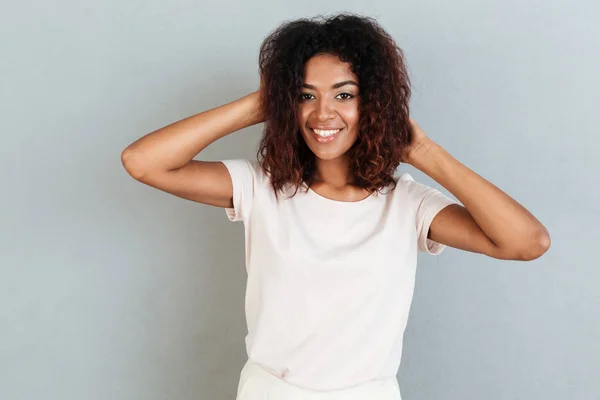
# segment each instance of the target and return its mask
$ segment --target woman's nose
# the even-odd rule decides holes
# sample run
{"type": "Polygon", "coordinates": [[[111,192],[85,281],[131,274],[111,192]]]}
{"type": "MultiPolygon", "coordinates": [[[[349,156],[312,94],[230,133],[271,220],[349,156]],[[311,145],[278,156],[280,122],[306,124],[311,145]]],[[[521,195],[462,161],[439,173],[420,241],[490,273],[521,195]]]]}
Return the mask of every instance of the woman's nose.
{"type": "Polygon", "coordinates": [[[335,117],[335,113],[329,102],[321,100],[318,104],[317,107],[317,113],[319,120],[327,120],[331,119],[335,117]]]}

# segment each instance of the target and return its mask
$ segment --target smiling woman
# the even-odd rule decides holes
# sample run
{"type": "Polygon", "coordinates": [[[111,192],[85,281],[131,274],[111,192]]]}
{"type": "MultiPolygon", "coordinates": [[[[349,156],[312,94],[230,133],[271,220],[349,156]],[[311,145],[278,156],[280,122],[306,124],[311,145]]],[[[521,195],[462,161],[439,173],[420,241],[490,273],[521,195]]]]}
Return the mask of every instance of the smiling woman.
{"type": "Polygon", "coordinates": [[[401,400],[400,391],[396,378],[402,355],[403,340],[414,289],[418,251],[439,255],[447,245],[501,259],[531,260],[541,256],[550,246],[549,236],[543,225],[515,200],[465,166],[429,138],[408,113],[410,87],[401,51],[374,19],[345,13],[327,18],[304,19],[283,23],[264,40],[259,57],[261,78],[259,90],[234,101],[187,118],[144,136],[126,148],[121,157],[126,170],[137,180],[180,197],[224,208],[228,220],[244,222],[247,280],[246,303],[248,360],[240,375],[237,400],[281,399],[312,400],[401,400]],[[230,133],[261,122],[265,124],[256,160],[236,159],[211,162],[192,160],[210,143],[230,133]],[[434,189],[415,181],[409,174],[395,174],[400,163],[407,163],[426,173],[458,198],[459,202],[434,189]]]}

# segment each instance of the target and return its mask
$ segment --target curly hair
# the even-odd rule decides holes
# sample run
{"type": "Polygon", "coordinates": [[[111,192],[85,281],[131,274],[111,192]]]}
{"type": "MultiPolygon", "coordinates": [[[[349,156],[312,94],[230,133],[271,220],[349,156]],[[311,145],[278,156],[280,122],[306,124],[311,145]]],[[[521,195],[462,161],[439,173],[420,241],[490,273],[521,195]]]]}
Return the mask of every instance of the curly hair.
{"type": "Polygon", "coordinates": [[[261,79],[261,107],[265,116],[265,124],[257,155],[262,169],[270,175],[271,184],[276,194],[289,184],[295,187],[294,196],[302,184],[311,185],[315,170],[315,156],[303,140],[296,115],[302,83],[305,63],[316,54],[334,54],[342,61],[350,64],[352,72],[358,77],[360,98],[359,107],[358,138],[348,152],[356,185],[373,193],[391,185],[395,188],[394,173],[401,161],[401,155],[411,140],[408,103],[411,93],[410,82],[404,61],[404,54],[391,37],[373,18],[349,13],[341,13],[327,18],[322,16],[286,21],[267,36],[260,47],[259,64],[261,79]]]}

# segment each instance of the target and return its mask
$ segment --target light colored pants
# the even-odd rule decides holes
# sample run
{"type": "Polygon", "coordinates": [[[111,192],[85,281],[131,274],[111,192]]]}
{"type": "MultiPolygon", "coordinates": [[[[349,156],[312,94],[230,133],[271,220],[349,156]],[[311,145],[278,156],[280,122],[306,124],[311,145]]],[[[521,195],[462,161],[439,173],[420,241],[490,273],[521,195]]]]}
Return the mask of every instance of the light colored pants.
{"type": "Polygon", "coordinates": [[[351,388],[331,391],[313,391],[287,382],[248,360],[242,369],[238,386],[236,400],[401,400],[398,382],[395,376],[380,380],[372,380],[351,388]]]}

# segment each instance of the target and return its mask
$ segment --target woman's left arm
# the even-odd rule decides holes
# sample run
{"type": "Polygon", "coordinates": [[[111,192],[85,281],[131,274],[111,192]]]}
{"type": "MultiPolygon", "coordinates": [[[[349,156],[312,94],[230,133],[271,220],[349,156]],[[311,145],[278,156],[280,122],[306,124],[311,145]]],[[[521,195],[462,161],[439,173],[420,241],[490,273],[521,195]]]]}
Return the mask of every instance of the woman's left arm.
{"type": "Polygon", "coordinates": [[[454,195],[463,205],[451,205],[441,210],[435,217],[430,226],[428,238],[437,242],[463,250],[484,254],[494,258],[527,261],[538,258],[548,250],[551,242],[549,234],[545,227],[526,209],[504,192],[468,168],[453,157],[439,145],[430,139],[411,117],[410,120],[413,140],[404,153],[403,161],[424,172],[454,195]]]}

